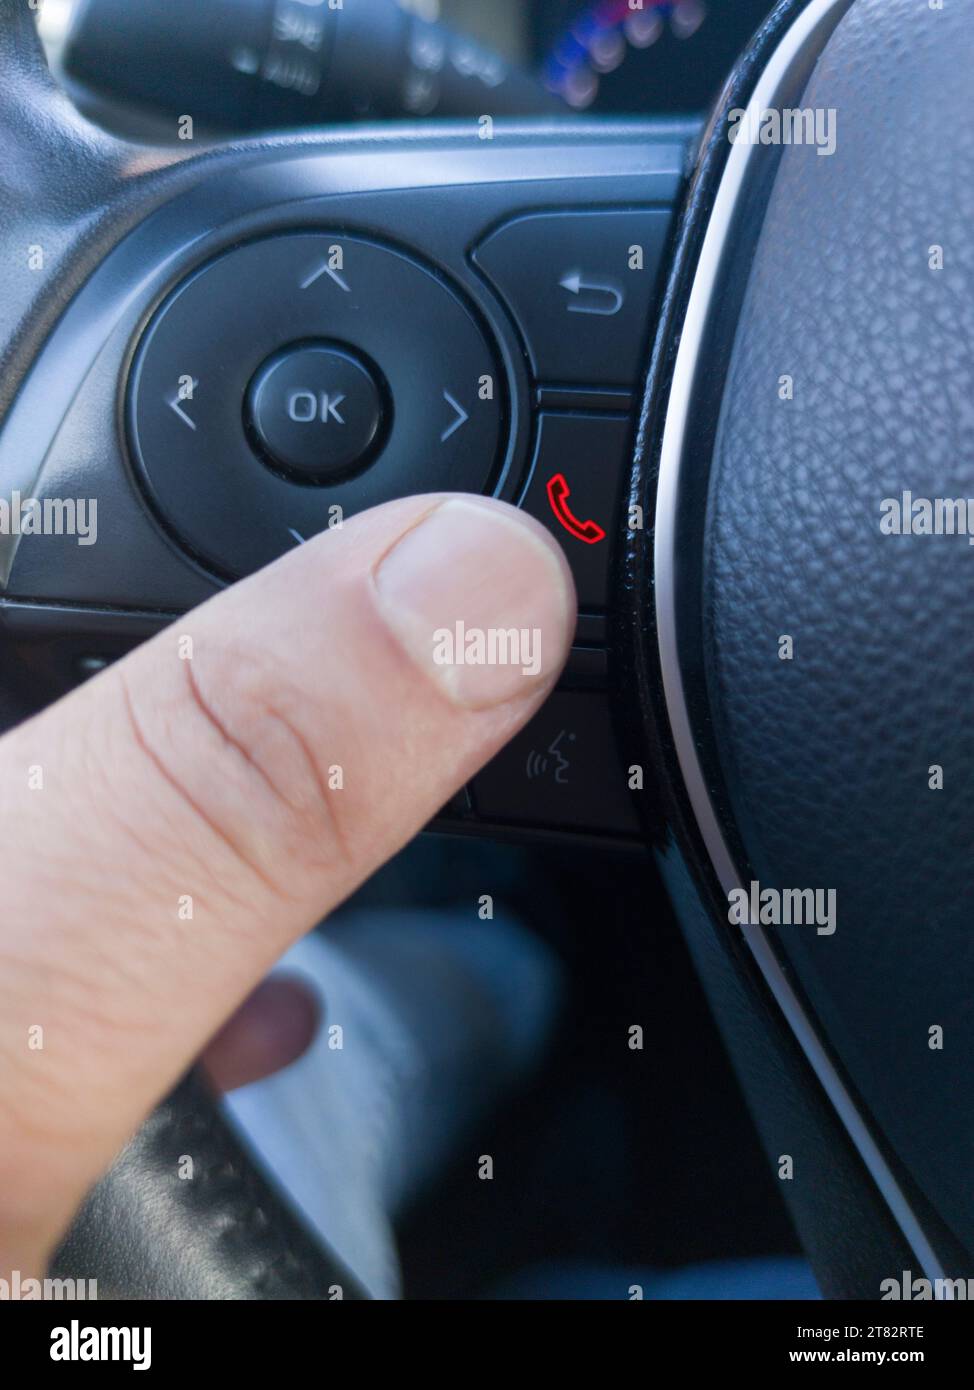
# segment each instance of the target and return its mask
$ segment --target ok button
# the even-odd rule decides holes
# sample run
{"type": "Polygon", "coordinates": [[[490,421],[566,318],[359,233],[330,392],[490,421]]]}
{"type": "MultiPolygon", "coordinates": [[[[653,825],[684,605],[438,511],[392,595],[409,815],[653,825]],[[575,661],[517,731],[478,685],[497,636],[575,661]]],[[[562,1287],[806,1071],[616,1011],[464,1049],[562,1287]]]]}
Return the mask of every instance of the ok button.
{"type": "Polygon", "coordinates": [[[343,346],[313,343],[289,347],[272,356],[256,373],[247,392],[247,426],[267,464],[301,481],[318,482],[338,481],[365,467],[377,453],[384,426],[383,396],[375,374],[353,350],[343,346]]]}

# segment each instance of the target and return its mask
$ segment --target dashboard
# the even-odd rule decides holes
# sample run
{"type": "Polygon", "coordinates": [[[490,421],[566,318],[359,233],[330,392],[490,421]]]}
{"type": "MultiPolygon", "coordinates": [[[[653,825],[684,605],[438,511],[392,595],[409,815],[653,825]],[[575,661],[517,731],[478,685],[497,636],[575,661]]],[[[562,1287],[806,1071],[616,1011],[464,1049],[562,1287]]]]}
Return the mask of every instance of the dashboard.
{"type": "Polygon", "coordinates": [[[461,118],[489,111],[496,117],[555,115],[566,110],[602,116],[698,115],[710,108],[737,59],[772,7],[772,0],[489,0],[362,0],[355,6],[331,6],[327,0],[44,0],[39,23],[52,67],[86,115],[124,137],[164,145],[173,141],[174,117],[191,110],[202,131],[246,131],[381,119],[461,118]]]}
{"type": "Polygon", "coordinates": [[[412,0],[411,6],[427,17],[440,17],[503,52],[506,57],[540,73],[546,85],[577,110],[624,114],[655,112],[691,113],[705,109],[713,100],[740,52],[773,6],[772,0],[527,0],[493,0],[489,7],[477,0],[412,0]]]}

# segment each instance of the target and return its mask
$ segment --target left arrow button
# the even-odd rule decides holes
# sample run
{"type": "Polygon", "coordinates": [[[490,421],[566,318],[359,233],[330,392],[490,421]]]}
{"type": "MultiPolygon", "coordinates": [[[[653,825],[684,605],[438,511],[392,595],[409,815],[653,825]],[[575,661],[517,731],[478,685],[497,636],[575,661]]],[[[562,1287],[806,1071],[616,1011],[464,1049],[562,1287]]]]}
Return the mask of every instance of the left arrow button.
{"type": "Polygon", "coordinates": [[[184,409],[184,403],[193,400],[193,395],[199,384],[198,380],[193,379],[188,393],[181,387],[172,398],[167,401],[168,405],[187,427],[195,432],[198,426],[184,409]]]}

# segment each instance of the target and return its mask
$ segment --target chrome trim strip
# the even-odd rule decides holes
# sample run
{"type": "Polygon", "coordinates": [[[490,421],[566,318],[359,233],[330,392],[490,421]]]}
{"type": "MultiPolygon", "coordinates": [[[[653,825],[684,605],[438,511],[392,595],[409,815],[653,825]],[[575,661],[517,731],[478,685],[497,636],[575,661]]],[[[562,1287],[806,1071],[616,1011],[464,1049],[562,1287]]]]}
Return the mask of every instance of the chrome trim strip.
{"type": "MultiPolygon", "coordinates": [[[[757,148],[740,140],[731,147],[705,236],[689,299],[674,370],[662,441],[658,487],[654,558],[658,639],[665,699],[673,737],[689,800],[711,861],[725,893],[744,886],[724,839],[704,778],[693,735],[678,656],[676,570],[676,521],[684,445],[699,356],[734,214],[757,148]]],[[[748,946],[764,978],[912,1252],[929,1280],[945,1279],[945,1272],[907,1199],[824,1048],[809,1017],[787,979],[761,926],[753,923],[742,928],[748,946]]],[[[782,38],[759,79],[749,103],[751,113],[772,108],[795,66],[815,45],[821,51],[851,0],[811,0],[782,38]]]]}

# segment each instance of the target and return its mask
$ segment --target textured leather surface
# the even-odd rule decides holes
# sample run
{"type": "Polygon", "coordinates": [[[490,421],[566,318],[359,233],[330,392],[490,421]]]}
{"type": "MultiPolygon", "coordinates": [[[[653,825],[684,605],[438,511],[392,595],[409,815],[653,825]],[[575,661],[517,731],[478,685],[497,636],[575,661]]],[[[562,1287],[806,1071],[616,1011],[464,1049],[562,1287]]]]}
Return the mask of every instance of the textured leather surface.
{"type": "Polygon", "coordinates": [[[838,152],[826,159],[800,146],[785,150],[755,259],[734,347],[711,483],[705,602],[709,684],[725,782],[754,876],[766,885],[835,888],[838,929],[830,938],[803,927],[780,927],[775,936],[868,1110],[920,1188],[968,1249],[974,1249],[970,1155],[974,1147],[974,1009],[974,879],[970,873],[974,817],[974,726],[968,709],[974,671],[974,553],[964,536],[882,536],[880,502],[909,488],[916,497],[974,498],[974,130],[970,118],[974,25],[968,5],[932,10],[911,0],[856,0],[821,60],[801,104],[837,110],[838,152]],[[795,660],[778,660],[780,634],[794,637],[795,660]],[[778,400],[778,380],[793,375],[795,401],[778,400]],[[929,247],[944,246],[945,270],[928,269],[929,247]],[[944,766],[944,790],[927,787],[932,763],[944,766]],[[927,1046],[932,1025],[944,1027],[943,1051],[927,1046]]]}
{"type": "MultiPolygon", "coordinates": [[[[654,603],[654,533],[649,530],[630,533],[622,572],[622,600],[616,622],[616,640],[623,658],[617,676],[618,713],[630,748],[643,739],[647,764],[658,769],[660,812],[647,826],[695,962],[771,1162],[788,1153],[795,1159],[795,1178],[780,1187],[825,1297],[876,1299],[882,1276],[917,1265],[738,933],[726,930],[726,900],[714,875],[682,783],[660,678],[654,603]]],[[[666,403],[687,300],[719,179],[730,147],[726,138],[726,112],[746,103],[768,56],[807,0],[782,0],[739,63],[704,141],[683,212],[642,405],[630,497],[653,515],[666,403]]],[[[699,728],[701,746],[707,741],[707,725],[699,728]]]]}
{"type": "Polygon", "coordinates": [[[7,409],[22,375],[23,366],[33,358],[44,335],[108,243],[126,229],[123,190],[152,179],[154,171],[170,161],[147,150],[139,151],[98,131],[82,119],[50,78],[36,34],[35,14],[23,0],[0,0],[0,129],[4,141],[0,169],[0,417],[7,409]]]}
{"type": "Polygon", "coordinates": [[[97,1279],[99,1298],[242,1300],[297,1299],[345,1299],[362,1297],[353,1278],[320,1252],[299,1223],[258,1174],[203,1084],[192,1073],[155,1112],[94,1190],[57,1255],[53,1270],[64,1278],[97,1279]]]}
{"type": "Polygon", "coordinates": [[[775,1004],[754,976],[753,963],[727,950],[726,932],[715,931],[681,855],[671,845],[660,858],[662,875],[679,916],[695,966],[713,1004],[716,1017],[776,1179],[783,1154],[792,1160],[792,1178],[778,1183],[824,1298],[876,1300],[882,1280],[892,1272],[915,1267],[915,1262],[825,1096],[821,1092],[794,1040],[789,1036],[775,1004]]]}

